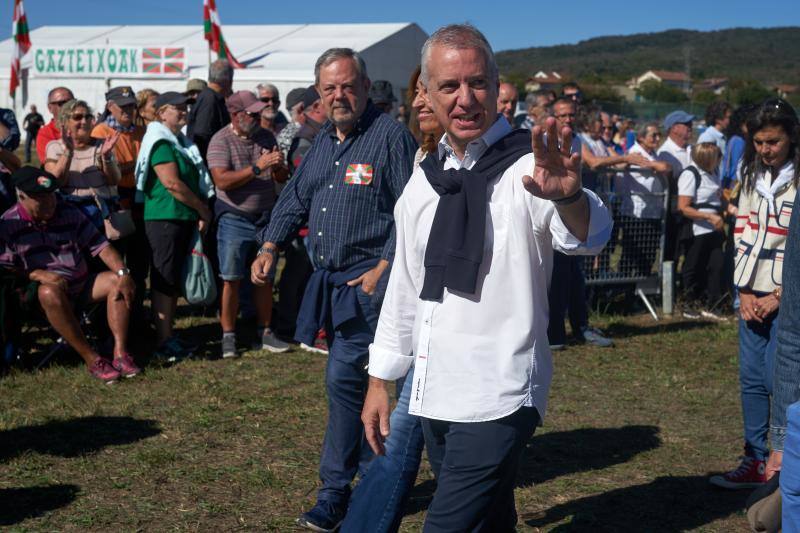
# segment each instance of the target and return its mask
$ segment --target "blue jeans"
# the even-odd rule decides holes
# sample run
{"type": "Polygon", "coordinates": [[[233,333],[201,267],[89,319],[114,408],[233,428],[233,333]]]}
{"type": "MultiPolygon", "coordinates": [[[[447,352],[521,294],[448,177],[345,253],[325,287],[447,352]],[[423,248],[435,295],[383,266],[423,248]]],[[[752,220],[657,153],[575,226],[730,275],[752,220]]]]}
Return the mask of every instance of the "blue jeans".
{"type": "Polygon", "coordinates": [[[341,529],[341,533],[380,533],[398,530],[406,501],[415,482],[421,459],[424,442],[420,418],[408,413],[409,404],[413,382],[413,367],[407,375],[396,406],[390,417],[390,434],[385,443],[385,455],[376,457],[370,464],[366,474],[359,483],[353,493],[347,515],[341,529]]]}
{"type": "Polygon", "coordinates": [[[800,400],[800,388],[796,385],[800,374],[800,207],[800,193],[797,194],[789,225],[790,229],[786,241],[782,275],[782,299],[778,320],[777,343],[771,416],[771,438],[773,450],[782,450],[786,426],[787,408],[800,400]]]}
{"type": "Polygon", "coordinates": [[[773,374],[776,349],[776,341],[777,321],[774,313],[762,323],[739,321],[739,366],[745,445],[746,454],[760,460],[765,460],[769,453],[767,444],[770,419],[770,396],[772,392],[773,374]]]}
{"type": "Polygon", "coordinates": [[[787,410],[787,418],[788,428],[785,438],[785,444],[780,475],[780,485],[782,504],[782,531],[786,533],[800,533],[800,401],[789,406],[787,410]]]}
{"type": "Polygon", "coordinates": [[[371,297],[357,287],[357,297],[360,309],[359,317],[348,322],[328,337],[331,341],[326,371],[326,385],[329,415],[322,450],[320,466],[320,478],[323,484],[318,493],[318,500],[346,507],[350,496],[350,484],[358,471],[363,476],[373,454],[366,440],[360,416],[363,407],[368,381],[368,375],[365,368],[368,360],[368,346],[373,341],[379,315],[371,303],[371,297]]]}

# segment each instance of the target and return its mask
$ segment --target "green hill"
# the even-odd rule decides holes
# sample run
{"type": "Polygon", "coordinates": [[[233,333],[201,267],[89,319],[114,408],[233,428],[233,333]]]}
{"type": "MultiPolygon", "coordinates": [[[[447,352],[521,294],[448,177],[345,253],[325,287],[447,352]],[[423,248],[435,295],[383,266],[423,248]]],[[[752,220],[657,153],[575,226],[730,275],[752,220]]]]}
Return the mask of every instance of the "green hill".
{"type": "Polygon", "coordinates": [[[776,28],[738,28],[707,32],[675,29],[664,32],[594,38],[574,44],[511,50],[497,53],[497,60],[501,73],[515,77],[531,75],[540,70],[555,70],[577,80],[624,81],[651,69],[658,70],[685,71],[687,53],[692,77],[696,80],[713,77],[727,77],[733,79],[754,79],[764,84],[781,83],[800,83],[800,27],[776,28]]]}

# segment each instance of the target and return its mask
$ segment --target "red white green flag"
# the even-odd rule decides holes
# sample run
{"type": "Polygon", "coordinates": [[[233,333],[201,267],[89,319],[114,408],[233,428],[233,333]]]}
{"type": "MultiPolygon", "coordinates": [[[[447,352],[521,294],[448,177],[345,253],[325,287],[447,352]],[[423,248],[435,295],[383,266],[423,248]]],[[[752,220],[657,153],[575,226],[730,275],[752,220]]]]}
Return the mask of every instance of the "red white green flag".
{"type": "Polygon", "coordinates": [[[219,59],[225,59],[235,68],[246,68],[245,65],[236,60],[227,45],[222,35],[221,28],[221,24],[214,0],[204,0],[204,38],[209,42],[209,46],[212,51],[216,52],[219,59]]]}
{"type": "Polygon", "coordinates": [[[16,89],[20,83],[20,68],[21,58],[27,53],[31,46],[27,21],[24,11],[22,0],[15,0],[14,7],[12,27],[12,35],[14,43],[14,52],[11,61],[10,94],[13,99],[16,89]]]}

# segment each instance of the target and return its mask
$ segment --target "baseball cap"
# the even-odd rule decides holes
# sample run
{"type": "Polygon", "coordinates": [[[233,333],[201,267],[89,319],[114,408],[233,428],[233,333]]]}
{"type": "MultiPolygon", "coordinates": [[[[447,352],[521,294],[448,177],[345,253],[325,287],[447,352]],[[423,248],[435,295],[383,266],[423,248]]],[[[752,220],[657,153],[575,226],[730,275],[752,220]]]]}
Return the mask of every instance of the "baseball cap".
{"type": "Polygon", "coordinates": [[[185,93],[194,92],[200,92],[204,90],[207,86],[207,82],[201,79],[192,79],[188,80],[185,93]]]}
{"type": "Polygon", "coordinates": [[[288,94],[286,98],[286,103],[287,109],[291,109],[299,103],[302,103],[304,95],[307,89],[305,88],[296,88],[291,90],[288,94]]]}
{"type": "Polygon", "coordinates": [[[393,93],[393,89],[391,83],[385,80],[377,80],[372,83],[369,92],[369,98],[372,99],[373,103],[380,104],[386,104],[394,102],[397,100],[393,93]]]}
{"type": "Polygon", "coordinates": [[[136,99],[135,94],[131,87],[127,86],[118,86],[110,89],[105,95],[107,102],[113,102],[119,106],[134,105],[136,104],[136,99]]]}
{"type": "Polygon", "coordinates": [[[158,109],[165,105],[174,105],[174,106],[186,104],[187,98],[184,94],[177,92],[173,91],[169,91],[159,95],[156,100],[155,104],[155,108],[158,109]]]}
{"type": "Polygon", "coordinates": [[[308,109],[312,105],[318,100],[320,99],[320,96],[314,85],[310,85],[307,89],[306,87],[302,100],[305,108],[308,109]]]}
{"type": "Polygon", "coordinates": [[[680,124],[692,122],[696,117],[682,110],[676,110],[667,115],[664,120],[664,129],[669,130],[674,124],[680,124]]]}
{"type": "Polygon", "coordinates": [[[11,180],[14,187],[26,193],[41,193],[52,192],[58,188],[56,177],[52,174],[42,169],[31,166],[24,166],[12,173],[11,180]]]}
{"type": "Polygon", "coordinates": [[[244,111],[248,113],[259,113],[266,107],[265,103],[258,100],[253,92],[246,90],[241,90],[232,94],[226,101],[227,108],[230,113],[234,113],[244,111]]]}

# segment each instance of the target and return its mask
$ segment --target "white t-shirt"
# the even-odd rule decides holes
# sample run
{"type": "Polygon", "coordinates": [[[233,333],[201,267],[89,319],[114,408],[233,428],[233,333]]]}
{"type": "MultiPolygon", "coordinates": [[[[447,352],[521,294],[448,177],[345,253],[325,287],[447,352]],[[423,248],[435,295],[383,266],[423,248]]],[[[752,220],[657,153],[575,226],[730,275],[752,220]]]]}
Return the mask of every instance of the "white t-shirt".
{"type": "MultiPolygon", "coordinates": [[[[699,211],[707,213],[718,213],[721,206],[721,185],[719,176],[710,174],[698,167],[694,167],[698,169],[701,179],[697,188],[694,174],[688,169],[684,170],[680,175],[678,182],[678,196],[689,196],[693,198],[693,204],[709,203],[717,207],[715,208],[700,208],[699,211]]],[[[697,236],[710,233],[714,230],[712,224],[707,221],[704,220],[700,221],[693,221],[693,235],[697,236]]]]}
{"type": "MultiPolygon", "coordinates": [[[[632,166],[622,174],[617,184],[617,193],[622,199],[620,213],[624,216],[648,219],[657,219],[662,217],[664,205],[665,184],[663,179],[653,169],[632,166]]],[[[651,161],[655,161],[655,157],[649,153],[639,144],[635,143],[628,153],[637,153],[651,161]]]]}

